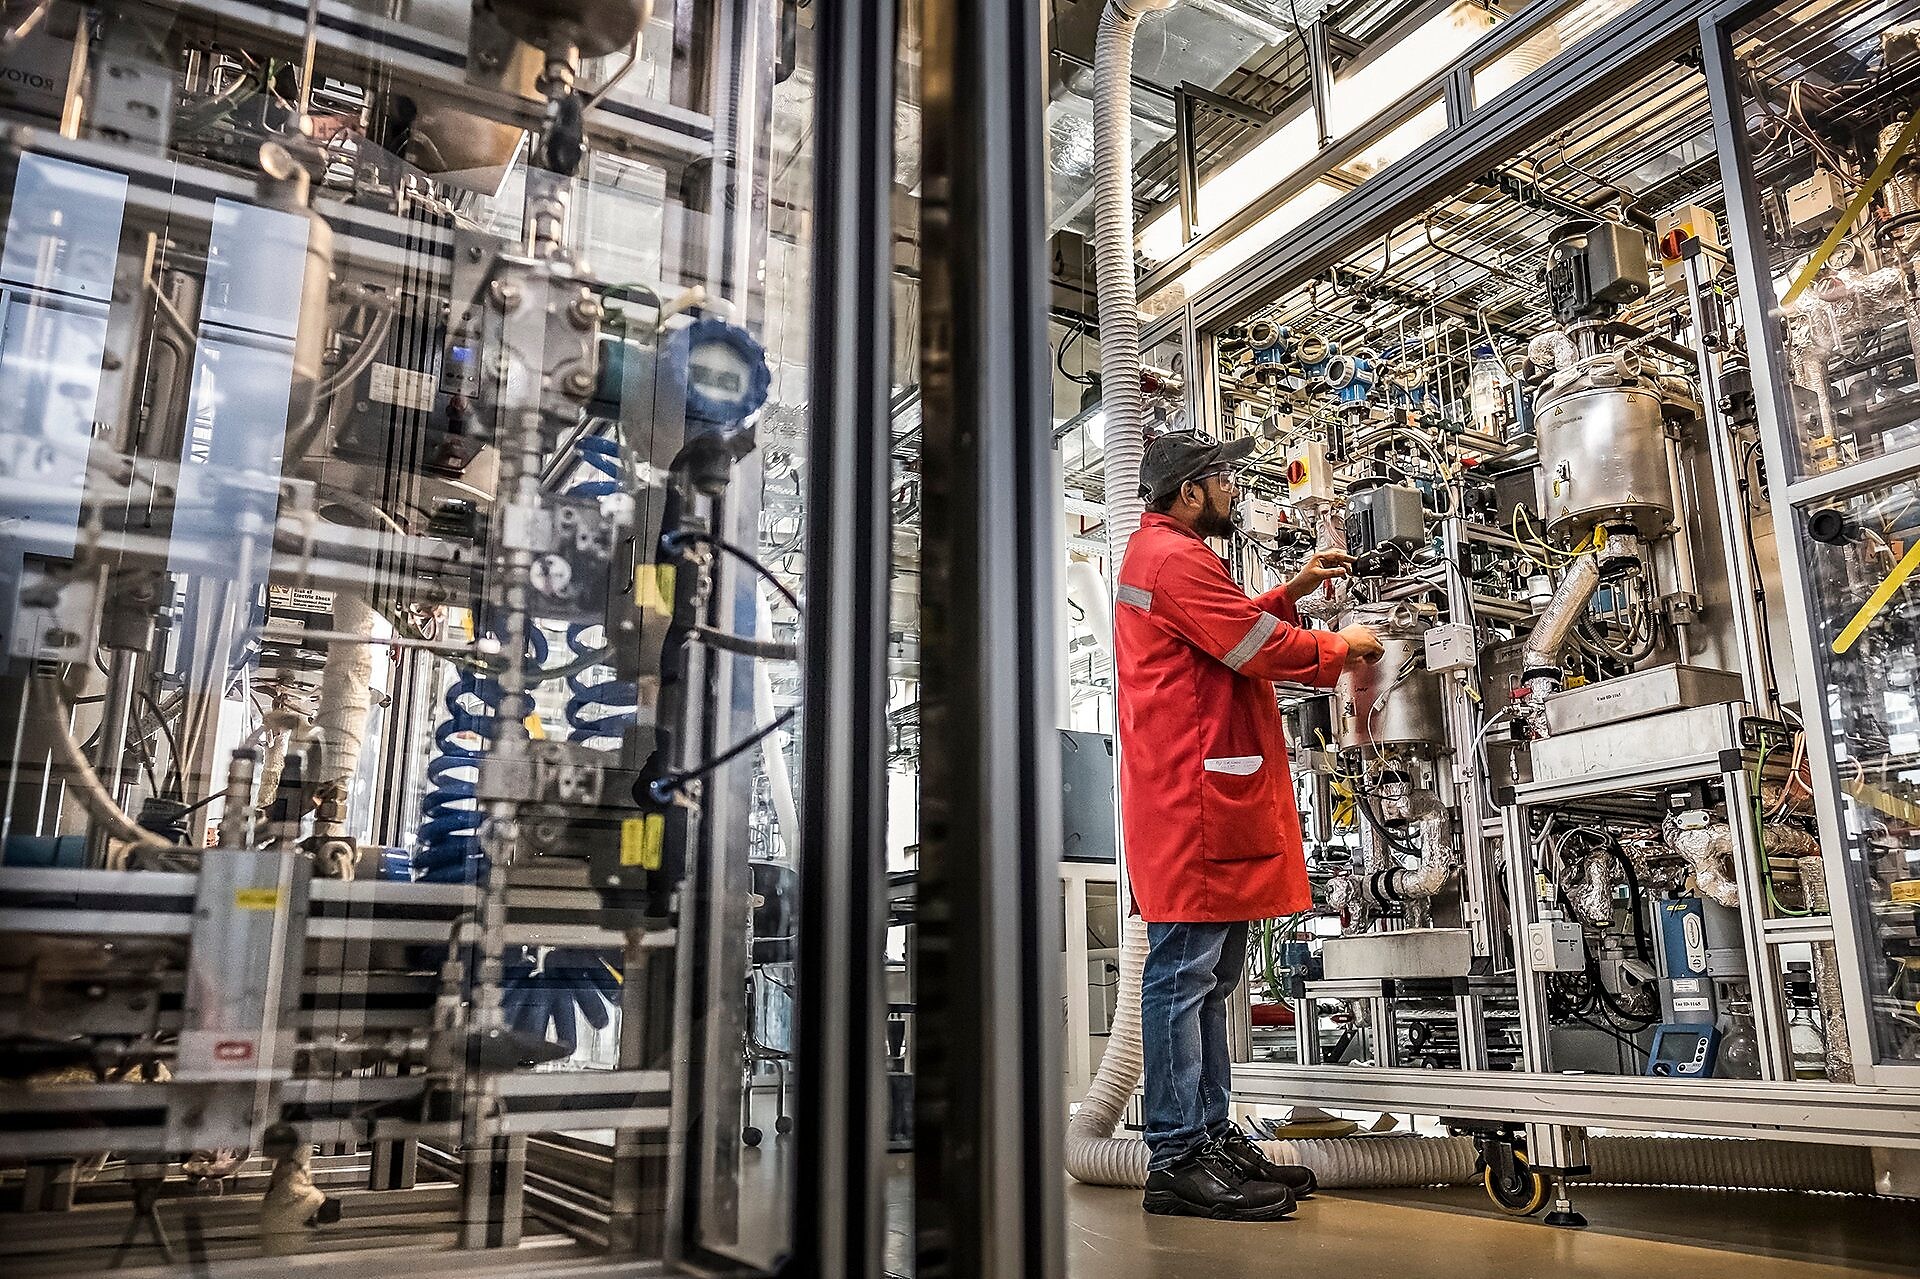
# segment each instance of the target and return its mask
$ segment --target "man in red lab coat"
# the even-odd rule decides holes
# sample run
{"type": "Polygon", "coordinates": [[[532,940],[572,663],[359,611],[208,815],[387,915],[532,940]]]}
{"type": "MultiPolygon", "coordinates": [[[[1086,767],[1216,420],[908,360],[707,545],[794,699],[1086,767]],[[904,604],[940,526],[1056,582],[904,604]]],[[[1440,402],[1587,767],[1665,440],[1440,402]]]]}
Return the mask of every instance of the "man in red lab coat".
{"type": "Polygon", "coordinates": [[[1274,681],[1330,688],[1345,668],[1380,656],[1379,639],[1363,625],[1332,632],[1305,627],[1294,603],[1329,579],[1345,576],[1350,556],[1318,551],[1290,582],[1250,599],[1206,540],[1230,534],[1238,489],[1230,471],[1252,451],[1251,437],[1224,443],[1191,431],[1154,439],[1141,466],[1142,494],[1149,508],[1125,555],[1117,583],[1114,634],[1121,761],[1121,804],[1127,872],[1137,912],[1148,922],[1150,947],[1141,985],[1150,1173],[1144,1203],[1149,1213],[1241,1220],[1278,1220],[1315,1187],[1310,1170],[1270,1163],[1228,1116],[1230,1080],[1225,1003],[1245,967],[1248,922],[1307,910],[1311,897],[1274,681]]]}

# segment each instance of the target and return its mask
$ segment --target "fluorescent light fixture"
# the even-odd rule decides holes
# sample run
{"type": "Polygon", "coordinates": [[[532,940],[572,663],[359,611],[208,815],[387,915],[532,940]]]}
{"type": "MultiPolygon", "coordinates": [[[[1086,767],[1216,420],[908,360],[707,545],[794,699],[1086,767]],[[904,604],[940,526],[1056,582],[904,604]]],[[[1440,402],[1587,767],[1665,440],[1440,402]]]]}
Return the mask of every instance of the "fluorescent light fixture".
{"type": "Polygon", "coordinates": [[[1316,154],[1315,122],[1309,109],[1285,122],[1243,155],[1211,175],[1200,185],[1197,220],[1201,229],[1216,227],[1300,168],[1316,154]]]}
{"type": "Polygon", "coordinates": [[[1329,126],[1336,137],[1350,133],[1373,119],[1412,88],[1432,77],[1454,61],[1496,24],[1497,19],[1477,4],[1461,0],[1335,81],[1329,112],[1329,126]]]}
{"type": "Polygon", "coordinates": [[[1343,190],[1324,181],[1317,181],[1277,207],[1251,226],[1191,265],[1181,278],[1188,297],[1193,296],[1276,241],[1283,235],[1338,199],[1343,190]]]}
{"type": "MultiPolygon", "coordinates": [[[[1460,0],[1335,81],[1328,124],[1337,138],[1364,126],[1414,87],[1450,65],[1498,20],[1472,0],[1460,0]]],[[[1318,152],[1315,119],[1305,103],[1244,154],[1201,180],[1195,217],[1200,232],[1217,227],[1305,166],[1318,152]]],[[[1376,168],[1392,163],[1445,126],[1444,106],[1437,102],[1381,140],[1363,158],[1376,168]]],[[[1149,222],[1136,236],[1136,249],[1153,262],[1166,262],[1181,250],[1178,208],[1169,208],[1149,222]]],[[[1189,282],[1189,293],[1201,286],[1189,282]]]]}
{"type": "Polygon", "coordinates": [[[1136,237],[1136,249],[1150,261],[1159,263],[1171,260],[1184,247],[1181,239],[1179,209],[1177,204],[1164,210],[1139,231],[1136,237]]]}

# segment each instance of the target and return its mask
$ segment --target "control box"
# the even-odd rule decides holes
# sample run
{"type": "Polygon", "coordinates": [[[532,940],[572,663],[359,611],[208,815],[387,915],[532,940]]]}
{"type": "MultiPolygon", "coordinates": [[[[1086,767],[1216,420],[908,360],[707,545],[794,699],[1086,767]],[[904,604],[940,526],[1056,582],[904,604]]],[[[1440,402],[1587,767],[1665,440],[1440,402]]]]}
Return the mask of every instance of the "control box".
{"type": "Polygon", "coordinates": [[[1356,555],[1363,555],[1376,547],[1391,545],[1403,551],[1414,551],[1427,544],[1427,509],[1421,505],[1421,491],[1408,484],[1380,484],[1346,497],[1346,547],[1356,555]]]}
{"type": "MultiPolygon", "coordinates": [[[[1681,248],[1689,239],[1697,239],[1707,250],[1719,250],[1721,245],[1717,220],[1711,211],[1690,203],[1680,205],[1658,215],[1655,220],[1655,238],[1665,286],[1674,286],[1683,281],[1685,272],[1681,248]]],[[[1702,254],[1706,277],[1710,279],[1719,274],[1723,260],[1715,251],[1702,254]]]]}
{"type": "Polygon", "coordinates": [[[1538,972],[1583,972],[1586,967],[1585,945],[1580,926],[1573,921],[1550,919],[1528,925],[1528,947],[1531,966],[1538,972]]]}
{"type": "Polygon", "coordinates": [[[1463,623],[1447,623],[1430,627],[1423,635],[1424,660],[1427,669],[1435,674],[1474,669],[1477,662],[1474,626],[1463,623]]]}
{"type": "Polygon", "coordinates": [[[1328,460],[1325,440],[1314,438],[1298,442],[1290,446],[1287,452],[1286,476],[1289,500],[1296,504],[1308,502],[1331,502],[1334,498],[1333,475],[1328,460]]]}
{"type": "Polygon", "coordinates": [[[1666,1024],[1656,1028],[1646,1063],[1646,1074],[1654,1076],[1684,1078],[1704,1078],[1713,1074],[1721,1037],[1711,1024],[1666,1024]]]}
{"type": "Polygon", "coordinates": [[[1796,229],[1825,229],[1837,222],[1846,205],[1845,192],[1839,178],[1828,170],[1818,169],[1809,177],[1787,189],[1787,212],[1790,223],[1796,229]]]}

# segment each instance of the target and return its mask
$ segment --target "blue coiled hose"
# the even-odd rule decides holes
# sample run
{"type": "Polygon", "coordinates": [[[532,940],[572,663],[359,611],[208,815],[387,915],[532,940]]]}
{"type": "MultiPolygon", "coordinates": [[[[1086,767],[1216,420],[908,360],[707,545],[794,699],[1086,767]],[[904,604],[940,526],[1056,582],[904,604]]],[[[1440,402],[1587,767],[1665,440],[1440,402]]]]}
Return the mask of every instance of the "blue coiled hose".
{"type": "MultiPolygon", "coordinates": [[[[617,742],[637,717],[637,684],[616,679],[594,682],[587,679],[594,666],[568,675],[567,684],[571,695],[564,709],[570,740],[581,744],[603,739],[617,742]]],[[[612,495],[617,490],[619,444],[603,435],[583,436],[576,445],[580,461],[605,478],[582,480],[565,491],[567,497],[600,497],[612,495]]],[[[568,626],[565,641],[575,659],[602,647],[587,641],[589,633],[597,632],[604,638],[604,630],[598,623],[568,626]]]]}
{"type": "MultiPolygon", "coordinates": [[[[478,833],[484,817],[476,804],[480,761],[497,728],[497,713],[505,692],[496,678],[478,671],[466,668],[448,689],[443,700],[448,715],[435,730],[436,753],[426,766],[429,788],[422,802],[422,820],[413,862],[416,879],[432,882],[477,882],[484,877],[486,859],[479,846],[478,833]]],[[[550,649],[545,635],[536,628],[529,628],[527,644],[531,670],[543,664],[550,649]]]]}

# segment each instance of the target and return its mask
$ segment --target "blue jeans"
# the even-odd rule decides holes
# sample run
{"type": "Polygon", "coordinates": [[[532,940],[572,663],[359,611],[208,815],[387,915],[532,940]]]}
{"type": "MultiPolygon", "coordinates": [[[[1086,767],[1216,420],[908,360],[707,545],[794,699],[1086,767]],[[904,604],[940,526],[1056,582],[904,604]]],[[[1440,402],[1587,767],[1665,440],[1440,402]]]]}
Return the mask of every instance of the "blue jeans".
{"type": "Polygon", "coordinates": [[[1165,1168],[1184,1159],[1210,1138],[1233,1126],[1228,1113],[1230,1093],[1230,1061],[1227,1039],[1226,1000],[1241,978],[1246,963],[1248,924],[1244,923],[1149,923],[1149,950],[1142,974],[1142,1012],[1147,1142],[1150,1149],[1150,1169],[1165,1168]]]}

